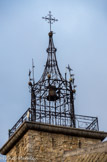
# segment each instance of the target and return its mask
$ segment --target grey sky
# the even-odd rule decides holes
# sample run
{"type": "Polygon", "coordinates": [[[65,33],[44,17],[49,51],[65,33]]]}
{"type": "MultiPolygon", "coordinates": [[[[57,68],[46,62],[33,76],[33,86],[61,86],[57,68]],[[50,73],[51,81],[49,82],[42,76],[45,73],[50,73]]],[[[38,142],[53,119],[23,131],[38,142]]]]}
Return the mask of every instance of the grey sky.
{"type": "Polygon", "coordinates": [[[7,141],[8,137],[8,129],[12,127],[26,110],[30,105],[30,95],[28,87],[28,71],[31,66],[31,61],[34,57],[35,67],[35,80],[37,81],[41,77],[46,60],[47,56],[46,49],[48,46],[48,38],[49,26],[41,17],[47,15],[51,9],[52,13],[59,21],[52,26],[53,31],[55,32],[54,37],[54,43],[57,50],[57,58],[60,70],[64,76],[65,68],[69,63],[75,74],[75,79],[77,86],[77,93],[75,103],[75,108],[76,114],[80,114],[92,116],[96,116],[99,118],[99,122],[100,130],[107,131],[106,122],[107,124],[107,1],[105,0],[44,0],[22,0],[0,0],[0,147],[7,141]]]}

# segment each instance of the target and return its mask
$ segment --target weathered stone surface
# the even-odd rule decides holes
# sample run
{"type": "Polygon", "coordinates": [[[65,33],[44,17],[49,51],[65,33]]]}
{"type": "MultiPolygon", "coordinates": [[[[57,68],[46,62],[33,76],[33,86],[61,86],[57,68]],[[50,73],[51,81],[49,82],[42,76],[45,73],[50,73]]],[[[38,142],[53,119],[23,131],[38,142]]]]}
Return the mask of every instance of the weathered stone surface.
{"type": "MultiPolygon", "coordinates": [[[[107,135],[107,133],[105,132],[94,131],[81,129],[74,128],[70,127],[58,126],[46,124],[41,123],[31,122],[25,121],[16,131],[13,135],[5,144],[0,150],[0,153],[4,155],[5,155],[9,152],[11,148],[13,148],[15,144],[19,141],[28,130],[33,130],[45,132],[49,133],[53,133],[66,135],[76,137],[82,137],[87,139],[88,138],[93,139],[97,139],[102,141],[107,135]]],[[[80,148],[81,146],[81,142],[79,142],[80,148]]]]}
{"type": "Polygon", "coordinates": [[[85,148],[78,149],[70,151],[65,151],[62,157],[62,161],[65,162],[72,162],[70,161],[77,162],[107,162],[107,142],[101,143],[101,142],[94,145],[85,147],[85,148]]]}
{"type": "MultiPolygon", "coordinates": [[[[17,142],[15,146],[8,152],[7,157],[7,158],[11,157],[16,159],[17,162],[19,158],[22,159],[19,157],[23,157],[23,159],[29,157],[29,160],[31,156],[31,158],[38,162],[41,161],[45,161],[43,162],[50,161],[54,161],[52,162],[58,161],[60,162],[62,158],[64,151],[71,150],[73,151],[74,150],[78,148],[79,148],[79,143],[81,140],[81,148],[95,144],[100,141],[98,139],[94,139],[79,137],[72,137],[74,136],[60,134],[50,133],[32,130],[28,130],[28,131],[22,138],[19,142],[17,142]]],[[[11,162],[10,158],[7,162],[11,162]]]]}
{"type": "MultiPolygon", "coordinates": [[[[30,122],[26,122],[22,124],[22,125],[1,149],[1,154],[6,154],[7,158],[7,162],[14,162],[12,161],[19,162],[24,162],[22,161],[28,162],[32,161],[39,162],[67,162],[71,161],[76,162],[77,158],[75,157],[78,157],[78,159],[83,159],[79,162],[85,161],[86,157],[87,157],[88,161],[90,157],[88,152],[86,148],[89,147],[92,151],[92,147],[89,146],[96,146],[96,144],[100,143],[103,138],[106,137],[107,133],[103,132],[90,131],[64,127],[48,125],[38,123],[30,122]],[[79,155],[78,153],[79,150],[79,155]],[[83,155],[82,153],[83,150],[83,155]]],[[[103,159],[103,154],[106,159],[105,153],[101,152],[99,152],[99,157],[96,153],[92,152],[91,154],[94,159],[95,157],[98,161],[98,158],[103,159]]]]}

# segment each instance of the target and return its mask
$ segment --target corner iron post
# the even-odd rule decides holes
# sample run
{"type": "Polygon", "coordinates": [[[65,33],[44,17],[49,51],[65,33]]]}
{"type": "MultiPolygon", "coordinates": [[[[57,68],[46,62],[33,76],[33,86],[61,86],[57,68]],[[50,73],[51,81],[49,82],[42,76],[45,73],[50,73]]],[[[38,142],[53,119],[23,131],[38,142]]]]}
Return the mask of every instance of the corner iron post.
{"type": "Polygon", "coordinates": [[[31,121],[36,121],[36,100],[35,89],[35,85],[34,72],[34,67],[35,69],[34,63],[32,58],[32,79],[31,76],[31,72],[29,69],[29,83],[28,84],[30,89],[31,95],[31,113],[30,111],[31,115],[31,121]]]}
{"type": "Polygon", "coordinates": [[[74,100],[73,91],[71,83],[71,80],[69,84],[70,84],[70,108],[71,122],[71,127],[77,128],[76,127],[75,118],[74,105],[74,100]]]}
{"type": "Polygon", "coordinates": [[[36,96],[35,95],[34,84],[31,88],[31,119],[32,121],[36,121],[36,96]]]}

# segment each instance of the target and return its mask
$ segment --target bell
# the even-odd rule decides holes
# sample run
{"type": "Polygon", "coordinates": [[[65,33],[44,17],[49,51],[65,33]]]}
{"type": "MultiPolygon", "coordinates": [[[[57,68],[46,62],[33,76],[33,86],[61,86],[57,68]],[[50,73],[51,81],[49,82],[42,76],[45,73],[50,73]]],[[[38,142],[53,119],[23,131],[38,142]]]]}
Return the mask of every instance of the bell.
{"type": "Polygon", "coordinates": [[[49,95],[47,96],[47,100],[50,101],[55,101],[59,99],[59,98],[56,93],[56,87],[54,86],[49,86],[49,95]]]}

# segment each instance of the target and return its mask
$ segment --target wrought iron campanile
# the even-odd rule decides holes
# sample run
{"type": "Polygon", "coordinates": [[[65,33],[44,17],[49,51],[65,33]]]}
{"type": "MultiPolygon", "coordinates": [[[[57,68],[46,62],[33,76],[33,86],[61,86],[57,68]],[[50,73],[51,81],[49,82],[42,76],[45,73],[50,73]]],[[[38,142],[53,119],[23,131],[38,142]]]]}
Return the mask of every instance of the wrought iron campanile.
{"type": "Polygon", "coordinates": [[[31,108],[28,108],[27,110],[16,123],[9,131],[9,137],[11,137],[14,133],[20,126],[23,122],[27,120],[28,121],[38,122],[56,125],[66,126],[71,127],[82,129],[93,130],[99,130],[98,122],[98,118],[96,117],[87,116],[81,115],[75,115],[74,106],[74,97],[76,90],[75,91],[76,86],[74,84],[74,74],[71,73],[72,70],[69,65],[66,67],[69,72],[69,82],[67,79],[67,73],[65,73],[65,77],[62,76],[59,69],[56,57],[56,52],[57,50],[54,45],[53,38],[53,31],[51,30],[51,26],[53,22],[58,21],[58,20],[52,17],[51,12],[49,12],[48,16],[42,18],[46,20],[47,20],[50,25],[50,31],[48,35],[49,37],[49,42],[47,50],[46,50],[48,55],[44,71],[40,79],[37,83],[35,83],[34,74],[34,64],[32,59],[32,71],[33,72],[29,71],[29,85],[31,96],[31,108]],[[32,78],[31,76],[32,73],[32,78]]]}
{"type": "MultiPolygon", "coordinates": [[[[49,17],[43,17],[44,19],[49,21],[50,25],[50,31],[48,35],[49,37],[49,44],[47,50],[48,55],[44,71],[41,78],[40,79],[36,84],[34,81],[34,77],[32,80],[30,76],[29,88],[30,86],[31,98],[31,105],[32,115],[31,120],[38,122],[47,123],[57,125],[63,125],[68,126],[75,127],[75,121],[74,102],[74,96],[75,92],[74,79],[72,74],[70,73],[70,79],[68,82],[65,73],[65,78],[63,78],[60,72],[57,61],[56,56],[56,52],[57,50],[54,45],[53,38],[53,31],[51,31],[51,25],[54,21],[58,21],[57,19],[53,18],[52,17],[51,12],[49,12],[49,17]]],[[[70,72],[71,71],[70,67],[68,67],[69,71],[70,72]]]]}

